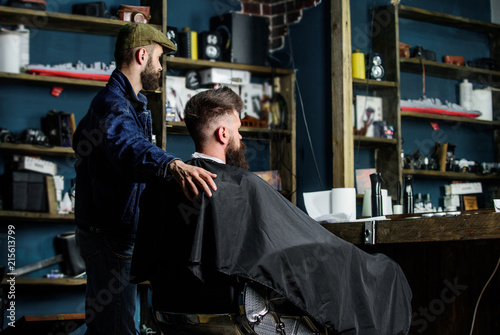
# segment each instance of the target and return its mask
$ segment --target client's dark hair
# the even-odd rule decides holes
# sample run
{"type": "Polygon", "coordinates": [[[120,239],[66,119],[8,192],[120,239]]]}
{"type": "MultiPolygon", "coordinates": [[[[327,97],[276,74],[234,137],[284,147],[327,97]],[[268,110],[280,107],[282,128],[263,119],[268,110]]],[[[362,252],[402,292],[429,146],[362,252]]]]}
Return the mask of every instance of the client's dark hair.
{"type": "Polygon", "coordinates": [[[197,94],[190,98],[186,104],[184,110],[185,118],[185,122],[188,130],[195,143],[199,143],[205,139],[209,134],[206,134],[207,126],[212,121],[221,116],[232,114],[235,109],[239,115],[243,107],[243,103],[240,97],[233,90],[225,86],[217,89],[210,89],[197,94]]]}

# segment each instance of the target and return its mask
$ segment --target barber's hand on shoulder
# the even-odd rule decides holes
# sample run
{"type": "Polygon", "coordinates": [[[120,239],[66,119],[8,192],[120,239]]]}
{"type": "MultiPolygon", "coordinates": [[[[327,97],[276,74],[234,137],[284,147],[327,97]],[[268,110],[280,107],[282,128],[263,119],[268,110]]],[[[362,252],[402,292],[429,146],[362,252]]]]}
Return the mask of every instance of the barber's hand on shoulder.
{"type": "Polygon", "coordinates": [[[216,191],[217,187],[213,179],[217,177],[217,175],[206,170],[200,167],[193,166],[185,163],[180,160],[173,160],[168,167],[169,173],[173,175],[182,188],[185,195],[191,200],[195,197],[199,197],[199,192],[198,187],[199,185],[209,198],[212,194],[211,189],[216,191]]]}

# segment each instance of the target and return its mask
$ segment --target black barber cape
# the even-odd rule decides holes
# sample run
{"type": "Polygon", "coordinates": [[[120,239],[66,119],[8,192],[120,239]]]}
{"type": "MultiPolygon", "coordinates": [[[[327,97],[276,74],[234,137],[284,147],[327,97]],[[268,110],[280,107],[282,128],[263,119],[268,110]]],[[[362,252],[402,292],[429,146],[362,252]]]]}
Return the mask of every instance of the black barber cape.
{"type": "Polygon", "coordinates": [[[184,196],[176,182],[147,186],[142,201],[141,216],[132,265],[132,275],[136,282],[150,279],[163,270],[180,266],[188,267],[201,281],[213,271],[229,276],[237,276],[257,282],[285,296],[290,301],[333,333],[375,335],[406,334],[409,330],[411,319],[411,290],[401,269],[394,261],[382,254],[369,254],[329,232],[318,223],[282,196],[256,174],[234,167],[203,159],[194,159],[188,162],[217,174],[217,189],[210,198],[204,196],[200,204],[193,204],[184,196]]]}

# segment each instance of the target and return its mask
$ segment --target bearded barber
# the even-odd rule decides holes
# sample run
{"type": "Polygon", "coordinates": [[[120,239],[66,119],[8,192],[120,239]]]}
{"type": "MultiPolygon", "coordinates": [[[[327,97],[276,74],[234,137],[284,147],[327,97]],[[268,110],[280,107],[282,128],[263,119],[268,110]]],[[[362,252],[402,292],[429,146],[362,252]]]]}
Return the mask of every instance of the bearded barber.
{"type": "Polygon", "coordinates": [[[101,90],[93,100],[87,113],[79,124],[75,133],[73,147],[76,153],[76,204],[75,213],[77,229],[77,238],[86,266],[87,275],[86,312],[87,335],[110,334],[131,335],[136,333],[134,318],[136,304],[137,286],[130,282],[130,266],[139,214],[139,199],[146,183],[173,176],[181,185],[186,196],[191,199],[198,196],[199,189],[211,196],[211,190],[216,190],[215,175],[201,168],[188,165],[152,144],[152,122],[151,113],[147,108],[147,98],[139,91],[157,89],[162,68],[160,60],[162,54],[177,50],[175,46],[162,32],[142,22],[124,25],[117,37],[115,47],[116,70],[112,74],[105,88],[101,90]]]}

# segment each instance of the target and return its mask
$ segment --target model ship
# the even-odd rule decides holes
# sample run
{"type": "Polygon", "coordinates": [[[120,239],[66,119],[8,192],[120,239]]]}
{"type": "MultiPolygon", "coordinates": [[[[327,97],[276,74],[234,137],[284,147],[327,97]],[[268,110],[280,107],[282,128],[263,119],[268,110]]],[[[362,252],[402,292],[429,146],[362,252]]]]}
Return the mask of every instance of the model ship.
{"type": "Polygon", "coordinates": [[[39,75],[65,77],[83,79],[103,81],[107,81],[114,70],[115,70],[116,66],[114,61],[107,65],[102,62],[95,62],[88,65],[79,61],[74,64],[72,63],[66,63],[55,65],[51,65],[31,64],[26,67],[26,72],[39,75]]]}
{"type": "Polygon", "coordinates": [[[443,104],[440,99],[434,98],[427,98],[424,96],[420,99],[416,99],[400,100],[400,106],[402,111],[421,113],[436,114],[454,116],[459,116],[464,117],[475,118],[480,117],[482,113],[476,110],[468,110],[461,106],[457,104],[446,101],[443,104]]]}

